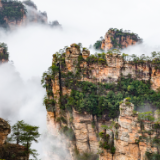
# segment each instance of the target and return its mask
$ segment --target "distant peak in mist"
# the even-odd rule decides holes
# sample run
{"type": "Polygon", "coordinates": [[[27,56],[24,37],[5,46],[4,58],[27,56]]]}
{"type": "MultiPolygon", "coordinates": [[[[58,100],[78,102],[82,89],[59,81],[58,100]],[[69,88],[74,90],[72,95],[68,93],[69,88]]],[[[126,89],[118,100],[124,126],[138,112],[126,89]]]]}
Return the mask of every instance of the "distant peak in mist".
{"type": "Polygon", "coordinates": [[[134,33],[129,30],[126,30],[114,28],[110,28],[106,33],[103,39],[102,35],[99,40],[98,39],[94,45],[93,45],[95,49],[101,50],[101,51],[113,49],[123,49],[133,45],[142,43],[143,39],[138,36],[138,34],[134,33]]]}
{"type": "Polygon", "coordinates": [[[1,1],[0,2],[0,27],[2,27],[8,30],[14,30],[16,26],[25,26],[32,23],[37,24],[43,24],[47,26],[54,27],[61,27],[61,26],[57,20],[56,21],[52,21],[48,23],[48,18],[47,13],[45,10],[44,12],[38,11],[37,6],[34,2],[30,0],[26,0],[22,2],[18,1],[7,1],[3,0],[1,1]]]}

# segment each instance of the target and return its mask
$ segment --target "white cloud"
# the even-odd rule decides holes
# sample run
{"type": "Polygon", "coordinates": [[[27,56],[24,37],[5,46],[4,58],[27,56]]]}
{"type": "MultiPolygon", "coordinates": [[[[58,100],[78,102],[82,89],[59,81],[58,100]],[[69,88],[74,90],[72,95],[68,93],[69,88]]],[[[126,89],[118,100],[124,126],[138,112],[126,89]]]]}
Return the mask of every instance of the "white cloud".
{"type": "MultiPolygon", "coordinates": [[[[20,28],[13,32],[6,34],[0,31],[0,42],[4,42],[8,44],[10,55],[10,60],[14,60],[14,67],[9,65],[0,65],[0,72],[1,77],[0,82],[0,109],[1,107],[0,117],[11,120],[13,123],[17,120],[23,119],[29,123],[40,126],[41,132],[45,131],[46,125],[46,111],[44,106],[42,106],[42,101],[45,90],[41,87],[40,82],[42,73],[52,64],[52,54],[65,46],[69,45],[72,43],[82,43],[84,47],[87,47],[95,42],[100,36],[104,36],[105,32],[111,27],[116,28],[121,28],[132,31],[139,34],[140,37],[144,39],[144,45],[131,47],[126,52],[137,54],[145,53],[149,54],[152,50],[159,50],[159,39],[160,35],[159,28],[160,25],[158,20],[160,13],[159,7],[160,1],[158,0],[150,1],[152,0],[143,0],[140,2],[137,0],[132,1],[124,0],[101,0],[97,1],[93,0],[75,0],[35,0],[35,2],[41,11],[47,11],[49,20],[57,20],[62,24],[63,30],[54,30],[48,27],[37,25],[31,25],[27,27],[20,28]]],[[[40,154],[43,146],[36,146],[40,154]]]]}

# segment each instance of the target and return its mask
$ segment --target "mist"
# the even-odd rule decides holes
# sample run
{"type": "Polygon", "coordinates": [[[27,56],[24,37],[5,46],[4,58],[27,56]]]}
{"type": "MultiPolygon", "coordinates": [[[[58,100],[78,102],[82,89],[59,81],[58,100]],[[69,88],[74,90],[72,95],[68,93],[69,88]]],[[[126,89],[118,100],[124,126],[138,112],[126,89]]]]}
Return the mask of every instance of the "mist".
{"type": "MultiPolygon", "coordinates": [[[[90,44],[94,44],[98,40],[100,36],[104,36],[108,29],[112,27],[114,28],[130,30],[138,34],[143,39],[144,43],[140,45],[135,45],[123,50],[124,53],[131,54],[135,54],[139,55],[144,54],[148,55],[153,51],[160,51],[159,45],[160,35],[158,18],[160,11],[158,7],[160,3],[159,0],[152,1],[150,0],[145,1],[145,4],[136,0],[130,3],[126,0],[115,0],[111,1],[107,0],[94,1],[89,0],[84,2],[71,0],[47,0],[43,1],[35,0],[35,3],[40,11],[46,11],[50,21],[57,20],[62,24],[62,29],[55,29],[42,25],[34,24],[23,27],[19,27],[14,31],[7,33],[0,29],[0,42],[3,42],[7,44],[9,49],[10,55],[9,59],[13,61],[13,63],[11,63],[0,65],[0,91],[0,117],[10,121],[11,125],[17,121],[22,119],[29,124],[39,126],[41,134],[46,132],[47,130],[46,110],[42,103],[45,92],[40,83],[42,74],[52,63],[52,55],[60,49],[73,43],[77,43],[81,42],[83,46],[88,48],[90,44]]],[[[46,140],[42,137],[39,144],[34,144],[33,148],[37,149],[40,155],[39,158],[47,160],[55,159],[47,156],[45,146],[50,146],[50,150],[58,144],[59,140],[54,137],[52,141],[53,144],[49,145],[50,139],[46,138],[46,140]]],[[[68,153],[64,148],[61,153],[66,154],[68,153]]]]}
{"type": "Polygon", "coordinates": [[[42,135],[38,144],[33,144],[32,148],[37,149],[40,156],[37,158],[44,160],[53,160],[51,159],[59,160],[49,155],[54,153],[48,153],[48,151],[53,150],[63,159],[67,154],[69,157],[67,149],[64,146],[64,139],[62,143],[59,135],[59,139],[52,136],[53,134],[45,136],[44,135],[47,131],[47,112],[45,106],[42,105],[45,93],[45,89],[41,85],[41,79],[43,72],[47,70],[51,66],[52,62],[52,55],[60,49],[73,43],[83,42],[83,46],[89,47],[90,42],[90,38],[95,37],[91,35],[87,38],[85,37],[85,33],[65,27],[61,30],[62,29],[53,29],[49,27],[42,25],[37,25],[33,24],[28,26],[18,28],[14,31],[5,33],[4,31],[0,31],[0,42],[4,42],[8,45],[10,56],[9,58],[11,62],[0,66],[0,74],[2,75],[0,81],[0,104],[1,108],[0,117],[4,118],[5,120],[9,120],[11,125],[15,123],[19,120],[23,120],[27,123],[41,127],[39,130],[42,135]]]}

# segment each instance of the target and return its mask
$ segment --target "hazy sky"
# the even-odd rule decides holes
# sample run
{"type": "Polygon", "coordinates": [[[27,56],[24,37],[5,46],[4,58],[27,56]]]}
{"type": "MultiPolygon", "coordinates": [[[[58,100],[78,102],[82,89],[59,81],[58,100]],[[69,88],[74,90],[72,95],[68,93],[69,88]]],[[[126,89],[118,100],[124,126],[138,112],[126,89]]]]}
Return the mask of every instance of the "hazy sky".
{"type": "MultiPolygon", "coordinates": [[[[9,119],[13,122],[23,119],[29,123],[40,126],[41,133],[46,129],[46,110],[42,103],[45,90],[41,87],[40,82],[42,74],[52,64],[52,54],[65,46],[68,46],[73,43],[81,42],[85,48],[97,41],[101,35],[103,37],[109,28],[122,28],[125,30],[129,30],[137,34],[144,39],[144,45],[130,47],[124,51],[125,53],[144,54],[148,54],[155,50],[160,50],[159,44],[160,40],[160,24],[159,20],[160,12],[159,8],[160,4],[160,0],[136,0],[132,1],[126,0],[62,0],[34,0],[39,10],[48,12],[49,21],[58,20],[62,26],[63,30],[57,30],[38,25],[32,25],[25,27],[20,27],[15,31],[7,34],[0,30],[0,42],[4,42],[8,44],[10,55],[10,60],[14,60],[14,68],[9,65],[0,66],[0,74],[4,76],[0,80],[0,88],[1,92],[0,97],[0,117],[9,119]]],[[[39,153],[42,153],[42,145],[36,146],[34,147],[39,150],[39,153]]]]}
{"type": "Polygon", "coordinates": [[[37,5],[39,10],[43,11],[47,11],[49,20],[57,20],[63,25],[73,28],[75,27],[80,30],[84,30],[87,32],[91,32],[99,37],[100,35],[104,35],[107,30],[111,27],[116,28],[123,28],[127,30],[130,30],[134,32],[139,34],[142,38],[147,38],[157,32],[159,33],[159,29],[160,21],[159,23],[160,9],[159,11],[160,1],[158,0],[136,0],[132,1],[124,0],[85,0],[33,0],[37,5]]]}

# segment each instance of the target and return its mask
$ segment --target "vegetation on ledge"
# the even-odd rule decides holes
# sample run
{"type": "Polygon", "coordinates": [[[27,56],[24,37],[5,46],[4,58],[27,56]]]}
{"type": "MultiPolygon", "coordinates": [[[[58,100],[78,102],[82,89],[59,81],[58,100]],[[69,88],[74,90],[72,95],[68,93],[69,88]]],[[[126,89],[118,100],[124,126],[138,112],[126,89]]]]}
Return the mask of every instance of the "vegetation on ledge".
{"type": "MultiPolygon", "coordinates": [[[[87,112],[87,113],[101,117],[104,113],[108,115],[108,119],[112,118],[116,118],[119,114],[119,105],[122,100],[127,97],[130,97],[130,102],[125,102],[128,104],[132,103],[135,105],[135,109],[139,109],[140,107],[144,107],[147,105],[153,106],[158,108],[160,105],[160,92],[157,92],[151,89],[151,85],[150,81],[140,81],[132,78],[130,74],[129,76],[124,78],[122,74],[117,83],[93,83],[86,81],[81,81],[82,77],[87,77],[90,71],[89,68],[81,68],[80,66],[82,62],[87,62],[88,66],[94,63],[102,64],[103,65],[107,65],[105,53],[102,53],[89,56],[85,61],[80,53],[78,58],[78,62],[76,66],[76,73],[69,72],[66,70],[65,57],[65,51],[66,47],[62,50],[60,50],[61,54],[57,52],[57,53],[53,55],[54,62],[47,72],[44,73],[42,79],[42,84],[46,84],[43,86],[46,87],[48,96],[52,96],[54,100],[54,95],[51,95],[52,90],[51,87],[51,80],[58,79],[61,87],[65,87],[72,90],[70,95],[62,95],[63,90],[60,90],[60,101],[59,99],[60,108],[63,110],[68,109],[66,110],[72,111],[73,108],[80,112],[80,113],[87,112]]],[[[158,63],[160,60],[160,53],[153,52],[152,57],[148,58],[150,63],[158,63]]],[[[131,61],[126,62],[128,63],[134,62],[136,64],[143,61],[145,63],[147,59],[143,57],[137,58],[133,55],[131,61]]],[[[113,50],[113,52],[109,51],[107,53],[111,55],[115,54],[119,54],[119,50],[113,50]]],[[[77,45],[78,49],[82,48],[78,45],[77,45]]]]}
{"type": "Polygon", "coordinates": [[[116,28],[110,28],[108,32],[109,35],[111,35],[111,39],[113,46],[113,48],[122,48],[122,43],[121,45],[122,37],[125,39],[127,38],[125,37],[130,37],[130,39],[134,40],[136,42],[142,42],[142,39],[138,36],[139,35],[132,32],[131,34],[130,32],[125,30],[124,32],[123,29],[120,29],[120,30],[116,28]],[[119,39],[119,41],[116,40],[119,39]],[[112,34],[113,33],[115,34],[112,34]]]}
{"type": "MultiPolygon", "coordinates": [[[[150,152],[146,151],[146,157],[150,160],[158,160],[160,157],[160,151],[159,153],[160,147],[160,139],[159,135],[160,131],[160,119],[155,119],[154,115],[152,111],[148,111],[150,112],[143,112],[138,114],[138,121],[140,124],[140,128],[139,133],[142,135],[138,138],[140,139],[136,139],[135,142],[139,145],[140,142],[144,142],[150,144],[152,148],[153,147],[157,149],[157,152],[154,151],[150,152]]],[[[160,115],[160,111],[158,110],[157,109],[156,113],[159,118],[160,115]]]]}
{"type": "Polygon", "coordinates": [[[21,20],[26,13],[27,11],[25,7],[21,1],[16,1],[10,0],[12,1],[3,0],[1,1],[3,6],[0,10],[0,26],[6,25],[6,21],[5,18],[6,18],[10,21],[16,21],[21,20]]]}
{"type": "Polygon", "coordinates": [[[7,60],[9,59],[9,55],[8,48],[7,44],[3,43],[0,43],[0,48],[4,48],[3,49],[2,53],[0,53],[0,62],[2,59],[7,60]]]}
{"type": "Polygon", "coordinates": [[[100,37],[100,39],[96,41],[94,45],[93,44],[94,49],[102,51],[101,44],[102,46],[103,37],[100,37]]]}
{"type": "Polygon", "coordinates": [[[24,159],[29,160],[29,156],[31,155],[35,158],[37,159],[37,156],[38,154],[36,150],[31,148],[32,142],[38,142],[38,139],[40,135],[38,131],[39,127],[30,125],[26,123],[23,120],[19,121],[15,124],[12,127],[12,132],[11,136],[7,138],[5,145],[1,147],[0,145],[0,153],[1,157],[0,158],[9,159],[11,159],[16,160],[20,158],[18,157],[27,157],[24,159]],[[10,144],[10,142],[14,142],[17,144],[10,144]]]}
{"type": "Polygon", "coordinates": [[[93,115],[101,116],[104,113],[108,113],[108,114],[110,118],[114,118],[118,116],[119,112],[119,104],[124,98],[129,97],[131,98],[131,102],[135,105],[135,109],[138,109],[140,107],[145,107],[146,104],[159,107],[160,105],[160,92],[156,92],[150,89],[150,84],[147,82],[135,80],[129,77],[127,79],[123,77],[120,78],[117,84],[111,83],[107,83],[101,84],[103,83],[94,84],[90,82],[84,81],[78,81],[77,77],[70,73],[67,74],[69,75],[65,75],[64,86],[71,89],[71,94],[67,99],[67,104],[66,102],[61,104],[65,109],[72,110],[74,107],[77,111],[82,112],[87,112],[93,115]]]}

